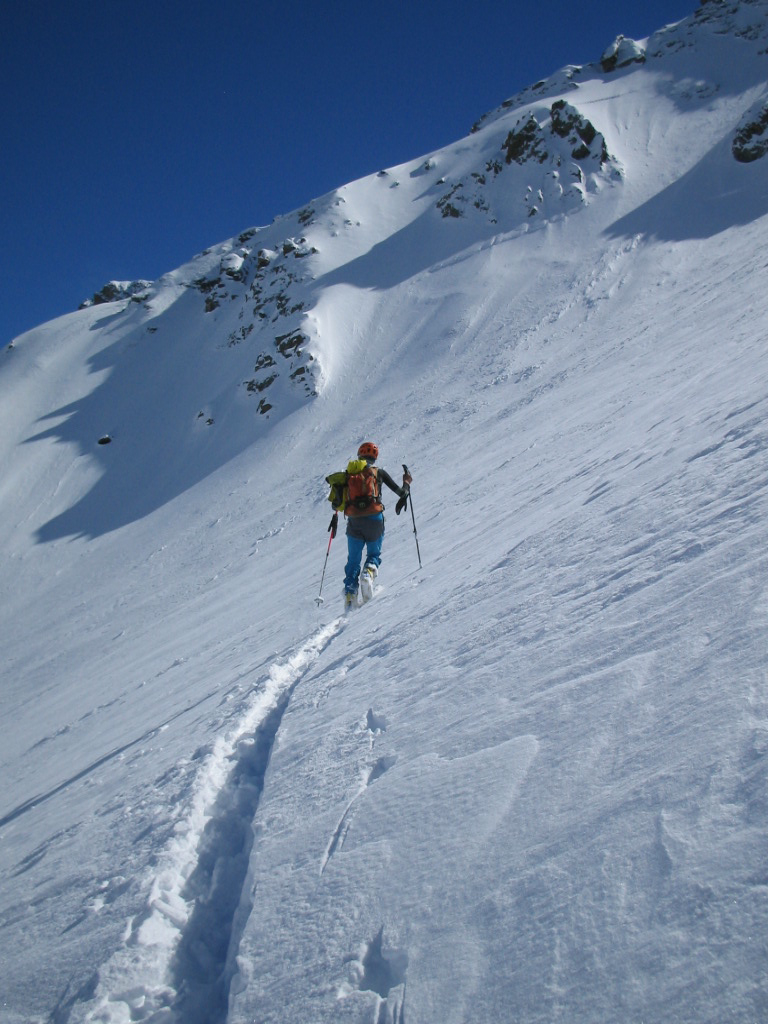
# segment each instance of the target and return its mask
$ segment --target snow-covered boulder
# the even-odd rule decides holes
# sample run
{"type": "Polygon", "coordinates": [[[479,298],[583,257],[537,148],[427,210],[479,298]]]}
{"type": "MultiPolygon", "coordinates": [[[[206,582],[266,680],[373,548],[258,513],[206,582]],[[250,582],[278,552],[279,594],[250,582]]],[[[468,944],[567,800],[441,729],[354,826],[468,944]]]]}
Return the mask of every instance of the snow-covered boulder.
{"type": "Polygon", "coordinates": [[[632,39],[619,35],[609,47],[604,51],[600,62],[604,71],[610,72],[633,63],[644,63],[646,59],[645,50],[639,43],[632,39]]]}
{"type": "Polygon", "coordinates": [[[242,269],[244,261],[244,256],[237,252],[233,252],[228,254],[221,259],[221,272],[234,279],[238,280],[242,275],[242,269]]]}
{"type": "Polygon", "coordinates": [[[260,270],[266,267],[277,257],[277,253],[273,250],[263,248],[258,250],[257,259],[257,268],[260,270]]]}
{"type": "Polygon", "coordinates": [[[292,255],[296,258],[303,258],[317,253],[317,249],[308,245],[306,238],[302,237],[297,239],[292,237],[284,240],[282,244],[282,252],[284,256],[292,255]]]}

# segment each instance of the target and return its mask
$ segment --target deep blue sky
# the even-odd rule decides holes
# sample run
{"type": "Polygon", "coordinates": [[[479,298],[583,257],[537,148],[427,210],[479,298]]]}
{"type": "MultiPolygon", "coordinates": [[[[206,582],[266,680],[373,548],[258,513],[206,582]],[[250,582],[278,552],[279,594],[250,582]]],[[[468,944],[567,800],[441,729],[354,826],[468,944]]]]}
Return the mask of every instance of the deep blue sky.
{"type": "Polygon", "coordinates": [[[618,33],[638,38],[694,12],[699,0],[655,0],[618,4],[610,0],[512,2],[501,0],[286,0],[156,0],[119,3],[114,0],[29,0],[4,6],[0,66],[0,347],[24,330],[69,311],[110,279],[156,278],[206,248],[251,226],[261,225],[348,181],[412,158],[464,136],[477,118],[522,88],[566,65],[593,62],[618,33]]]}

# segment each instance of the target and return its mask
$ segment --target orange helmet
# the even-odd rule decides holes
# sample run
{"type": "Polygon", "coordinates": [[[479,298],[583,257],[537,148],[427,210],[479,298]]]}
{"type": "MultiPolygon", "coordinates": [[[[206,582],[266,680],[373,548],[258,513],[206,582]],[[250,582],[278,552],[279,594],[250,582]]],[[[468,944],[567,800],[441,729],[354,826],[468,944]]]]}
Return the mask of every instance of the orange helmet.
{"type": "Polygon", "coordinates": [[[358,457],[368,459],[375,461],[378,459],[379,450],[376,444],[368,441],[361,444],[358,450],[358,457]]]}

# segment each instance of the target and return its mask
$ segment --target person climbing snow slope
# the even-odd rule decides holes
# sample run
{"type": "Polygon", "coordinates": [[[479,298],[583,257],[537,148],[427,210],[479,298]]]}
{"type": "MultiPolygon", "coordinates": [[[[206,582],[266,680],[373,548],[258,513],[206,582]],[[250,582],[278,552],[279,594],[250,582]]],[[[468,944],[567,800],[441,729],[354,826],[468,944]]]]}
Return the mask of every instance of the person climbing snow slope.
{"type": "Polygon", "coordinates": [[[344,589],[345,607],[357,604],[358,585],[364,602],[372,597],[374,584],[382,558],[382,546],[385,529],[384,506],[381,500],[381,482],[385,484],[400,497],[396,509],[397,515],[406,508],[412,479],[410,473],[404,471],[402,487],[398,485],[386,471],[375,465],[379,454],[378,446],[367,440],[359,446],[357,457],[349,462],[345,471],[332,474],[326,478],[331,487],[330,499],[335,510],[334,519],[341,510],[347,518],[348,559],[345,568],[344,589]],[[361,563],[364,550],[366,555],[361,574],[361,563]]]}

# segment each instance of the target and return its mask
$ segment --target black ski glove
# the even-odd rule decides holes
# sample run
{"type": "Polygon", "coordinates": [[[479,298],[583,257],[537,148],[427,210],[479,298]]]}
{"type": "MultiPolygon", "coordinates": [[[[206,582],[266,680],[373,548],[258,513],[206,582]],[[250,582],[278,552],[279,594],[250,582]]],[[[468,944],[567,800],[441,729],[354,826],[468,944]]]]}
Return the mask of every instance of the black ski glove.
{"type": "Polygon", "coordinates": [[[396,506],[396,514],[399,515],[403,510],[407,509],[407,504],[409,493],[409,489],[406,487],[403,494],[400,498],[396,506]]]}
{"type": "Polygon", "coordinates": [[[331,539],[335,538],[337,532],[338,524],[338,513],[334,512],[333,516],[327,531],[331,533],[331,539]]]}

